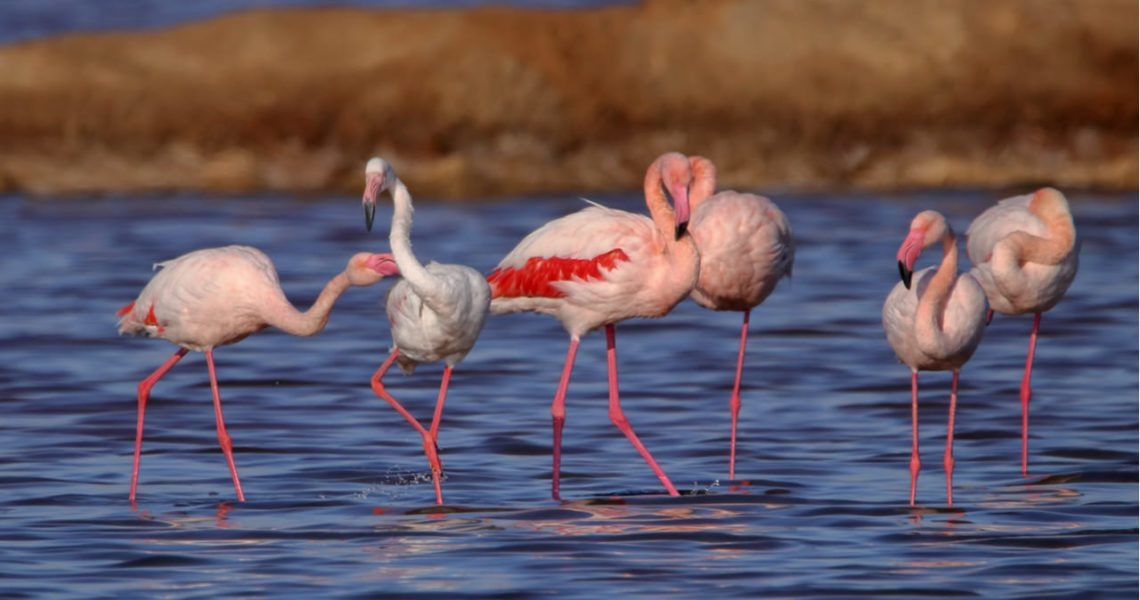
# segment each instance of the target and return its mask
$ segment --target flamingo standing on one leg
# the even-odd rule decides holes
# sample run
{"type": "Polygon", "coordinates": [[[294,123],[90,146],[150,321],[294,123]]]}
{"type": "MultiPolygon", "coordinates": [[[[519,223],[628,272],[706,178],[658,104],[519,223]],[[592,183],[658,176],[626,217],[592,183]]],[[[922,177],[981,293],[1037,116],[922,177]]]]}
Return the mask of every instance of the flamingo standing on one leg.
{"type": "Polygon", "coordinates": [[[463,359],[474,345],[482,329],[491,300],[490,286],[478,271],[463,265],[431,263],[425,268],[413,254],[410,239],[413,209],[411,196],[403,182],[397,178],[389,164],[381,158],[371,158],[365,168],[366,184],[363,199],[367,229],[371,229],[377,196],[389,189],[395,206],[389,236],[391,249],[403,279],[390,289],[387,300],[387,312],[391,326],[393,350],[370,380],[375,393],[387,401],[421,434],[431,470],[437,503],[442,504],[441,469],[437,447],[438,428],[453,367],[463,359]],[[405,373],[412,373],[417,365],[439,361],[446,363],[430,430],[426,429],[385,390],[381,380],[393,362],[397,362],[405,373]]]}
{"type": "Polygon", "coordinates": [[[213,358],[213,348],[234,343],[268,326],[274,326],[292,335],[311,336],[324,329],[335,300],[350,286],[368,286],[397,271],[392,255],[360,253],[350,258],[346,270],[330,279],[310,309],[301,314],[288,300],[281,289],[274,266],[266,255],[255,248],[243,245],[197,250],[155,266],[160,268],[136,299],[118,311],[120,333],[142,334],[165,339],[181,347],[175,354],[138,385],[138,419],[129,500],[135,501],[146,402],[152,387],[191,349],[205,353],[212,388],[218,438],[231,474],[238,500],[245,501],[232,454],[232,441],[225,428],[213,358]]]}
{"type": "Polygon", "coordinates": [[[984,331],[986,304],[984,290],[970,274],[957,272],[957,240],[942,215],[934,211],[923,211],[912,220],[909,233],[898,250],[897,257],[902,281],[895,286],[887,297],[882,310],[882,322],[888,341],[898,357],[912,372],[912,437],[910,505],[914,505],[916,480],[920,465],[918,452],[917,413],[917,370],[953,370],[944,464],[946,473],[947,504],[952,506],[953,433],[959,370],[975,351],[984,331]],[[943,258],[937,269],[931,266],[914,274],[913,266],[923,249],[939,242],[943,245],[943,258]]]}
{"type": "Polygon", "coordinates": [[[1021,472],[1027,476],[1028,405],[1031,398],[1030,377],[1041,314],[1058,303],[1074,279],[1078,268],[1079,246],[1069,205],[1061,192],[1052,188],[1042,188],[1033,194],[1009,198],[986,210],[973,221],[966,232],[967,253],[974,267],[971,271],[986,292],[991,308],[987,316],[987,323],[993,312],[1014,315],[1032,312],[1034,316],[1025,368],[1020,389],[1022,416],[1021,472]]]}
{"type": "Polygon", "coordinates": [[[667,152],[650,165],[643,184],[650,217],[595,205],[552,221],[526,236],[500,263],[488,277],[492,287],[492,313],[499,314],[527,311],[552,315],[561,322],[570,335],[570,343],[552,408],[553,442],[552,497],[559,500],[561,433],[565,417],[564,401],[580,336],[603,325],[606,331],[610,418],[642,456],[672,496],[679,493],[635,434],[621,408],[618,389],[614,324],[630,317],[662,317],[689,294],[698,279],[699,255],[691,236],[685,235],[690,212],[689,189],[693,177],[685,155],[667,152]],[[672,208],[666,196],[672,196],[672,208]]]}
{"type": "Polygon", "coordinates": [[[736,434],[740,405],[740,388],[750,312],[770,295],[782,277],[791,277],[794,258],[794,245],[788,220],[776,205],[765,197],[732,191],[723,191],[714,195],[716,175],[712,162],[702,157],[689,157],[695,179],[691,198],[692,218],[689,229],[700,253],[700,273],[698,282],[690,297],[702,307],[720,311],[743,311],[743,321],[733,389],[730,399],[731,428],[729,478],[735,479],[736,434]]]}

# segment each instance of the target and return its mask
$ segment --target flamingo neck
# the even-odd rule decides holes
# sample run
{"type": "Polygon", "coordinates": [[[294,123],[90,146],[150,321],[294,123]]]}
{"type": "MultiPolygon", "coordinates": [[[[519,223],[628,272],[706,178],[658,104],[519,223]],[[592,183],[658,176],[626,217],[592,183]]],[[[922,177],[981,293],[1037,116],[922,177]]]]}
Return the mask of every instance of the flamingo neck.
{"type": "Polygon", "coordinates": [[[1075,227],[1070,213],[1062,207],[1052,203],[1041,202],[1036,200],[1030,202],[1029,210],[1045,224],[1048,232],[1047,237],[1035,236],[1022,231],[1007,236],[1007,241],[1013,246],[1012,250],[1019,257],[1021,262],[1032,262],[1041,264],[1056,265],[1063,261],[1073,249],[1075,242],[1075,227]]]}
{"type": "Polygon", "coordinates": [[[675,217],[674,208],[669,204],[663,189],[663,178],[661,172],[661,163],[660,159],[648,169],[644,182],[644,192],[647,206],[658,233],[662,248],[668,245],[674,239],[675,217]]]}
{"type": "Polygon", "coordinates": [[[282,295],[280,303],[268,307],[264,316],[266,323],[294,336],[310,336],[322,331],[325,327],[332,309],[336,301],[351,285],[347,273],[341,272],[328,281],[316,300],[308,310],[300,312],[282,295]]]}
{"type": "Polygon", "coordinates": [[[428,293],[436,287],[434,279],[414,255],[410,239],[414,210],[410,193],[404,183],[397,178],[392,187],[392,196],[394,204],[393,217],[389,235],[389,241],[392,253],[403,278],[422,296],[428,293]]]}
{"type": "Polygon", "coordinates": [[[916,331],[920,347],[930,345],[936,347],[941,346],[940,342],[944,339],[944,317],[951,293],[958,274],[957,242],[953,232],[948,229],[942,238],[943,248],[943,258],[934,275],[930,279],[921,294],[916,311],[916,331]]]}
{"type": "Polygon", "coordinates": [[[690,162],[693,180],[689,197],[690,209],[695,213],[701,203],[713,195],[716,188],[716,171],[712,162],[702,157],[690,157],[690,162]]]}

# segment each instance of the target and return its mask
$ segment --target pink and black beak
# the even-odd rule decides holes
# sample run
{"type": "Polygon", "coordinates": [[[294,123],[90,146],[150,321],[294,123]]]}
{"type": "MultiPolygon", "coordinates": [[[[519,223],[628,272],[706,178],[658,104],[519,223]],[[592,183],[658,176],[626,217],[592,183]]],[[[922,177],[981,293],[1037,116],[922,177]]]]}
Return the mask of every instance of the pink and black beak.
{"type": "Polygon", "coordinates": [[[371,232],[375,212],[377,199],[384,183],[384,172],[371,172],[366,174],[366,183],[362,201],[364,213],[366,229],[371,232]]]}
{"type": "Polygon", "coordinates": [[[910,231],[902,243],[897,253],[898,266],[901,279],[906,289],[910,289],[912,281],[913,271],[914,265],[922,251],[925,238],[927,232],[922,229],[916,229],[910,231]]]}
{"type": "Polygon", "coordinates": [[[686,233],[690,215],[689,189],[687,185],[680,184],[676,184],[667,189],[672,200],[675,216],[675,240],[679,240],[686,233]]]}

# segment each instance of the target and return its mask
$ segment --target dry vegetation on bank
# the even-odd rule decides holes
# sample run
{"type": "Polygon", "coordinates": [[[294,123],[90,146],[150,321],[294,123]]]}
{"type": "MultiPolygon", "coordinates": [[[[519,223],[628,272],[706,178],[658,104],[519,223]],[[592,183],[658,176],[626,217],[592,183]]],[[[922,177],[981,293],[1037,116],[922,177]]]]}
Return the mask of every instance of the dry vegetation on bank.
{"type": "Polygon", "coordinates": [[[840,0],[661,0],[580,12],[485,8],[462,11],[374,11],[346,9],[253,11],[160,31],[65,36],[0,48],[0,189],[38,194],[193,189],[216,191],[358,191],[364,159],[379,152],[391,159],[418,194],[463,197],[534,192],[638,188],[645,165],[662,150],[676,149],[713,158],[726,185],[889,188],[903,186],[1052,184],[1132,188],[1137,185],[1137,4],[1131,0],[877,0],[869,3],[840,0]]]}

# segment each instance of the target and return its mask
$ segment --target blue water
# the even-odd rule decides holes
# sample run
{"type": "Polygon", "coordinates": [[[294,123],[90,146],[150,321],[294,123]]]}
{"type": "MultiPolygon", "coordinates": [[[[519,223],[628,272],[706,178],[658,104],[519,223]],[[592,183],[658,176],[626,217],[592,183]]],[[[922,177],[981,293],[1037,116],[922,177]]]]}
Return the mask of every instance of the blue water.
{"type": "Polygon", "coordinates": [[[625,3],[631,0],[196,0],[183,2],[167,0],[0,0],[0,44],[74,32],[126,31],[172,26],[187,22],[207,19],[242,10],[303,7],[356,7],[381,9],[398,8],[465,8],[494,5],[550,9],[580,8],[625,3]]]}
{"type": "MultiPolygon", "coordinates": [[[[909,372],[895,361],[879,327],[880,302],[898,278],[894,255],[912,215],[923,207],[942,210],[959,232],[999,194],[970,190],[877,196],[777,195],[797,237],[795,276],[754,313],[744,384],[737,481],[727,481],[728,399],[740,317],[683,303],[668,318],[621,323],[617,338],[624,408],[645,443],[686,496],[671,499],[607,416],[603,335],[585,337],[568,395],[562,503],[549,499],[550,403],[568,340],[556,321],[532,314],[492,318],[477,346],[455,373],[440,435],[446,506],[436,509],[419,437],[368,386],[390,343],[380,298],[389,284],[348,291],[321,336],[301,340],[270,330],[216,352],[226,417],[248,503],[238,504],[216,441],[205,361],[194,352],[158,384],[149,406],[137,509],[127,503],[135,419],[135,386],[175,349],[165,341],[115,336],[115,312],[146,283],[152,263],[200,247],[236,243],[258,245],[276,261],[285,291],[305,306],[352,252],[387,247],[384,234],[364,232],[358,198],[307,201],[282,197],[0,200],[0,274],[4,303],[0,334],[0,595],[7,597],[516,597],[811,597],[1134,598],[1137,587],[1137,195],[1070,192],[1083,245],[1080,273],[1065,299],[1044,317],[1034,377],[1030,477],[1019,476],[1019,382],[1031,319],[998,316],[962,376],[956,440],[955,508],[945,508],[942,458],[949,374],[921,374],[922,469],[916,509],[908,508],[909,372]]],[[[486,272],[526,231],[582,205],[575,197],[554,197],[467,204],[419,203],[414,248],[423,258],[462,261],[486,272]]],[[[441,367],[428,365],[410,376],[389,375],[390,390],[422,419],[430,419],[441,367]]],[[[635,194],[597,198],[616,207],[642,211],[635,194]]],[[[380,207],[377,228],[385,231],[389,212],[380,207]]]]}

